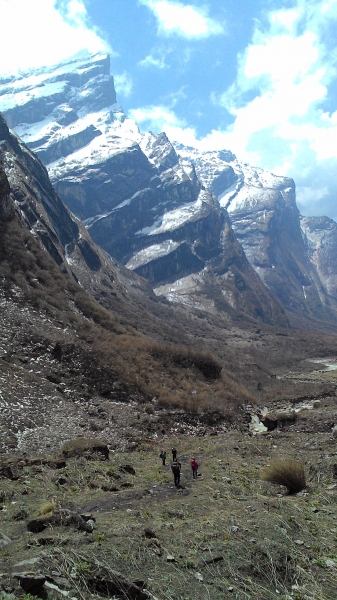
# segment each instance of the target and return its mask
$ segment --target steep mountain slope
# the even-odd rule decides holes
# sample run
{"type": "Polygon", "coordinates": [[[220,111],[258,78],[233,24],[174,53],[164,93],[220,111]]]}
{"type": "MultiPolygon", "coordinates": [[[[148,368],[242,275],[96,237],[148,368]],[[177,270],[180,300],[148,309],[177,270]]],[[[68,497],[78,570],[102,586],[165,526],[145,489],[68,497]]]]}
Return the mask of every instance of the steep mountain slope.
{"type": "Polygon", "coordinates": [[[103,248],[128,267],[148,279],[158,294],[189,305],[214,311],[238,311],[263,321],[286,326],[287,320],[281,307],[257,277],[232,233],[228,215],[221,210],[211,194],[202,188],[191,162],[180,158],[165,135],[140,134],[135,123],[127,119],[117,104],[107,57],[98,56],[89,61],[77,61],[13,81],[0,86],[0,104],[9,123],[28,145],[47,165],[52,181],[63,200],[85,223],[93,239],[103,248]]]}
{"type": "MultiPolygon", "coordinates": [[[[240,164],[232,154],[227,152],[199,152],[192,148],[187,148],[181,145],[174,145],[181,156],[191,160],[201,181],[217,195],[221,207],[228,211],[235,234],[242,245],[249,261],[270,290],[280,301],[284,308],[302,315],[322,319],[335,320],[337,297],[331,286],[324,268],[318,269],[318,264],[310,244],[303,243],[310,219],[300,218],[296,203],[294,181],[288,178],[277,176],[257,168],[240,164]]],[[[330,265],[330,279],[335,277],[333,234],[325,238],[325,256],[330,265]]],[[[325,217],[317,219],[317,224],[327,222],[325,217]]],[[[328,227],[333,231],[332,221],[328,227]]]]}
{"type": "Polygon", "coordinates": [[[337,224],[333,220],[326,217],[301,217],[300,222],[307,254],[311,262],[315,267],[326,292],[332,297],[333,302],[337,296],[337,266],[336,262],[337,250],[337,224]]]}
{"type": "Polygon", "coordinates": [[[0,83],[0,106],[9,124],[46,165],[53,183],[64,202],[85,224],[92,238],[112,256],[149,281],[156,293],[171,301],[216,313],[239,312],[270,324],[289,325],[283,308],[305,319],[336,321],[337,300],[328,290],[323,271],[318,269],[303,241],[293,181],[239,163],[231,152],[201,152],[178,145],[173,146],[165,135],[141,134],[133,121],[127,118],[118,106],[108,56],[97,56],[71,61],[47,70],[41,70],[0,83]]]}
{"type": "Polygon", "coordinates": [[[2,451],[35,447],[36,451],[59,445],[62,440],[91,434],[92,414],[104,414],[104,423],[98,424],[107,440],[120,446],[137,437],[138,427],[124,425],[119,419],[112,426],[110,420],[118,403],[134,402],[129,418],[132,423],[140,403],[154,401],[163,408],[192,407],[202,412],[212,406],[225,411],[250,395],[225,373],[221,376],[221,362],[205,350],[194,350],[189,342],[188,327],[182,325],[182,316],[172,311],[171,307],[160,304],[145,281],[116,263],[92,242],[85,229],[64,206],[51,185],[46,170],[37,158],[10,131],[0,116],[0,392],[2,451]],[[179,340],[184,346],[167,345],[163,340],[175,341],[179,340]],[[96,296],[109,311],[93,300],[96,296]],[[147,330],[148,337],[139,332],[147,330]]]}

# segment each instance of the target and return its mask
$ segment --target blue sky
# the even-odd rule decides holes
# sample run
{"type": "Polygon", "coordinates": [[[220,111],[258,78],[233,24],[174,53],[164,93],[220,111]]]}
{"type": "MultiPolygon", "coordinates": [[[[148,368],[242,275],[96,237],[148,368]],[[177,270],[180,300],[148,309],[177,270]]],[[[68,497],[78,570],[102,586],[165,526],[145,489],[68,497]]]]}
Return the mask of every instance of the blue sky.
{"type": "Polygon", "coordinates": [[[299,209],[305,215],[327,215],[337,220],[337,34],[337,0],[257,0],[253,2],[235,0],[0,0],[0,16],[3,34],[0,40],[0,74],[11,73],[44,64],[53,64],[83,49],[90,52],[109,51],[111,55],[111,71],[115,78],[118,100],[128,115],[136,120],[142,130],[165,131],[171,139],[206,150],[226,148],[235,153],[240,160],[295,179],[299,209]]]}

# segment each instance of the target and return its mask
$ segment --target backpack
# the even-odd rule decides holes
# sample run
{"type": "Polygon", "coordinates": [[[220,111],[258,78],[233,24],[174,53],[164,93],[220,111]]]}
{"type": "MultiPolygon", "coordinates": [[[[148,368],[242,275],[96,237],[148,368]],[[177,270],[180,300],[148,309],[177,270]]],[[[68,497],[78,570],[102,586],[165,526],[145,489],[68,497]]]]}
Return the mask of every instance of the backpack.
{"type": "Polygon", "coordinates": [[[171,467],[172,471],[175,475],[178,475],[180,472],[179,464],[177,463],[172,463],[171,467]]]}
{"type": "Polygon", "coordinates": [[[159,455],[160,458],[164,457],[163,456],[163,451],[161,451],[159,455]]]}

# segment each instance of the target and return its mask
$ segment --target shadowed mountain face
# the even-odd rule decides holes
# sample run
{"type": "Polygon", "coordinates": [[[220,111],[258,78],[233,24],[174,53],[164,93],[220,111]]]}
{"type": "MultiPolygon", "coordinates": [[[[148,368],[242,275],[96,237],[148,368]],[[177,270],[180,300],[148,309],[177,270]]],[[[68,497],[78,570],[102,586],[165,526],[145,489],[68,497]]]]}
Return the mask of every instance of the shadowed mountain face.
{"type": "MultiPolygon", "coordinates": [[[[165,135],[141,134],[136,124],[125,116],[117,103],[107,56],[96,56],[84,61],[75,61],[31,74],[0,86],[0,107],[9,123],[45,164],[57,192],[70,209],[81,219],[95,242],[129,269],[147,279],[157,295],[175,302],[211,312],[239,312],[270,324],[288,325],[284,309],[309,319],[335,320],[336,303],[334,283],[336,270],[318,267],[317,261],[305,240],[295,198],[294,181],[239,163],[230,151],[200,153],[194,149],[172,144],[165,135]]],[[[328,255],[331,247],[325,246],[328,255]]]]}
{"type": "MultiPolygon", "coordinates": [[[[37,157],[25,145],[22,141],[10,132],[3,117],[0,114],[0,218],[3,225],[14,220],[22,230],[33,237],[56,264],[64,275],[70,276],[72,281],[76,282],[103,306],[113,312],[119,321],[156,335],[160,331],[172,341],[179,338],[170,328],[169,322],[174,323],[175,317],[167,306],[164,323],[161,318],[161,311],[166,309],[160,305],[149,284],[143,279],[124,267],[93,242],[82,222],[72,215],[60,199],[51,183],[46,169],[37,157]]],[[[39,282],[28,272],[29,283],[39,289],[39,282]]],[[[4,246],[2,259],[8,260],[8,249],[4,246]]],[[[21,257],[25,264],[24,251],[21,257]]]]}
{"type": "Polygon", "coordinates": [[[63,204],[50,183],[46,169],[35,155],[11,132],[0,114],[0,446],[0,454],[9,450],[44,452],[50,447],[56,450],[62,442],[73,437],[92,436],[90,414],[104,414],[103,436],[121,448],[136,437],[137,426],[109,422],[109,403],[141,403],[154,400],[163,406],[184,407],[208,407],[210,394],[217,408],[224,409],[229,395],[233,403],[241,395],[242,399],[252,398],[243,387],[234,383],[233,379],[221,381],[222,364],[199,339],[197,350],[193,349],[190,318],[199,334],[203,329],[195,315],[159,301],[146,281],[121,265],[95,245],[81,222],[76,219],[63,204]]]}

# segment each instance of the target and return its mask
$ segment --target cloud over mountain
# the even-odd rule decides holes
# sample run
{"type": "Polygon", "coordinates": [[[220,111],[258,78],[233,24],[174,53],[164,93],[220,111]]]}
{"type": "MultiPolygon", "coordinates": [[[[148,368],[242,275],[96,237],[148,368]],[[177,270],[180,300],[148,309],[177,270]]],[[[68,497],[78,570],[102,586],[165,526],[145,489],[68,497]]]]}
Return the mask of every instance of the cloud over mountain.
{"type": "Polygon", "coordinates": [[[166,0],[140,0],[140,2],[149,8],[153,13],[157,20],[159,33],[169,35],[174,34],[183,36],[188,38],[199,37],[207,37],[224,33],[224,29],[223,24],[209,17],[207,9],[197,7],[192,4],[184,4],[178,1],[166,0]]]}
{"type": "Polygon", "coordinates": [[[0,46],[1,61],[0,74],[13,74],[18,71],[23,71],[32,67],[52,65],[83,50],[92,53],[108,50],[111,54],[111,49],[102,32],[98,30],[90,20],[83,0],[28,0],[0,0],[1,27],[0,46]],[[13,35],[13,27],[15,27],[15,35],[13,35]]]}

